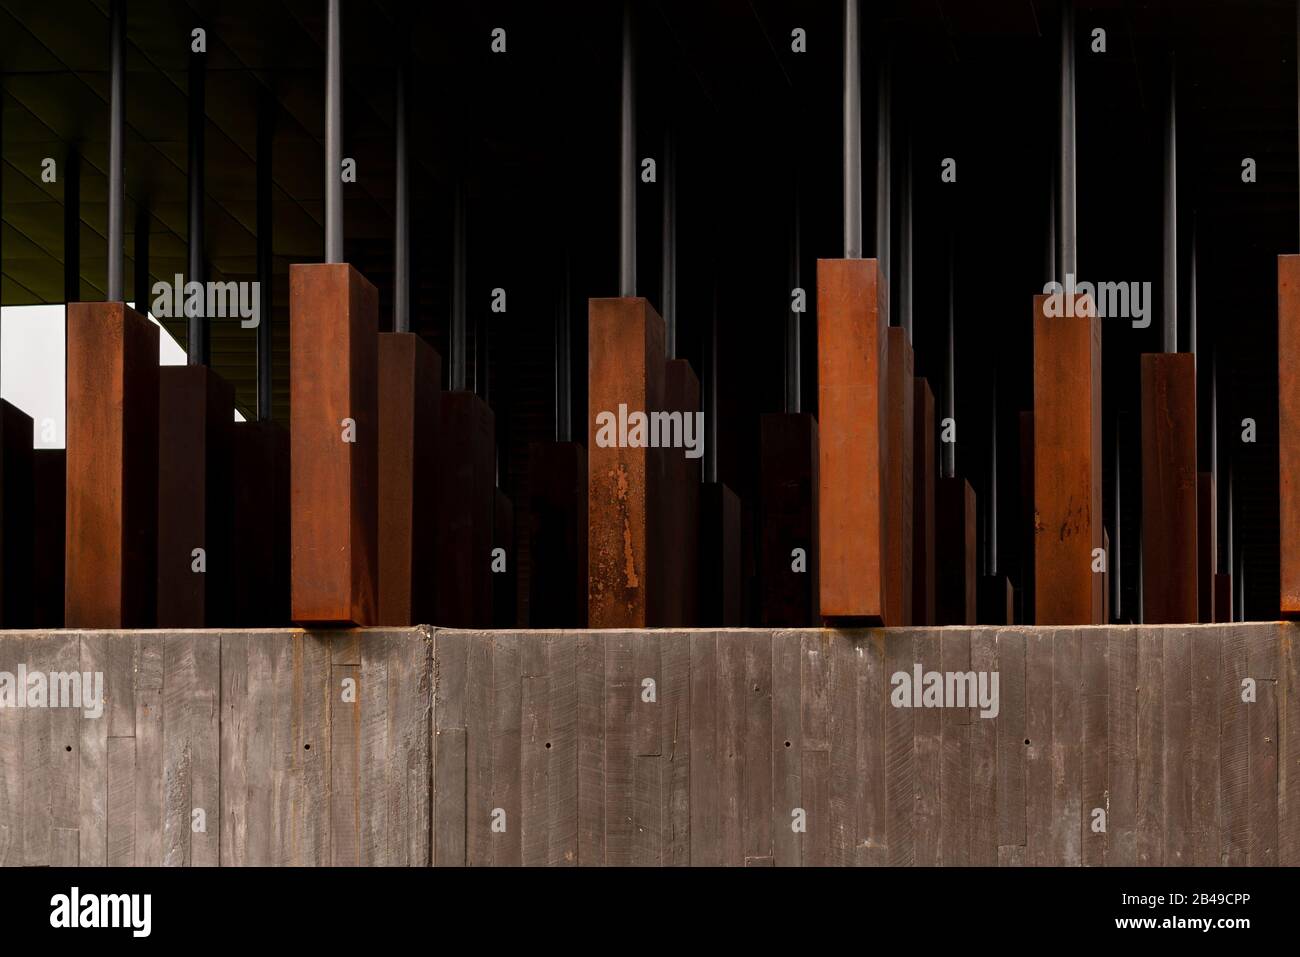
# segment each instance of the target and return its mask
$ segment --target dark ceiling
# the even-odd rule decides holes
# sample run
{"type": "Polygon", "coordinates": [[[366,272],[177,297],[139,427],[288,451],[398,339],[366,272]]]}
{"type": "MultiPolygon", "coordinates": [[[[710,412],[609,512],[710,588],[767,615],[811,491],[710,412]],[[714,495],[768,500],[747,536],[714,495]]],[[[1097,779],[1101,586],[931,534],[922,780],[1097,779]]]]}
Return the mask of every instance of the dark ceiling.
{"type": "MultiPolygon", "coordinates": [[[[390,323],[393,204],[393,71],[408,44],[413,58],[413,326],[444,352],[450,299],[451,198],[458,182],[468,196],[468,308],[478,347],[475,380],[497,409],[504,486],[517,490],[528,443],[553,430],[553,331],[567,261],[577,370],[585,356],[585,298],[615,292],[620,3],[443,2],[410,6],[376,0],[343,0],[344,154],[358,160],[358,182],[345,186],[346,256],[381,288],[381,326],[390,323]],[[508,314],[494,317],[487,308],[492,287],[508,289],[508,314]],[[507,53],[489,51],[492,28],[507,29],[507,53]]],[[[1190,323],[1188,265],[1195,222],[1199,348],[1219,356],[1223,423],[1251,415],[1261,424],[1257,445],[1221,442],[1234,467],[1239,541],[1247,554],[1250,610],[1258,617],[1277,613],[1276,254],[1298,248],[1295,0],[1099,0],[1078,4],[1079,264],[1086,279],[1161,281],[1161,138],[1170,51],[1177,59],[1183,341],[1190,323]],[[1242,157],[1258,161],[1258,183],[1241,183],[1242,157]],[[1106,30],[1107,52],[1090,51],[1095,28],[1106,30]]],[[[794,194],[799,193],[801,283],[813,288],[816,257],[841,255],[841,5],[839,0],[638,0],[639,155],[660,156],[669,122],[678,142],[680,350],[699,367],[716,292],[719,328],[720,472],[752,507],[757,488],[757,414],[780,408],[794,194]],[[808,53],[790,51],[792,28],[807,30],[808,53]]],[[[895,169],[902,167],[909,130],[915,185],[915,320],[918,373],[939,382],[945,351],[949,235],[954,235],[960,468],[987,502],[990,403],[997,380],[1004,567],[1017,569],[1015,415],[1030,406],[1030,296],[1043,285],[1057,114],[1058,0],[900,0],[863,5],[865,176],[874,176],[876,62],[885,47],[894,51],[895,169]],[[958,183],[939,183],[942,158],[958,160],[958,183]]],[[[284,291],[288,264],[322,257],[324,3],[313,0],[131,0],[127,26],[127,231],[147,213],[151,276],[185,272],[188,59],[191,28],[207,28],[206,249],[211,278],[254,278],[257,99],[274,96],[275,417],[287,417],[287,317],[284,291]]],[[[0,70],[3,74],[3,303],[61,302],[64,298],[64,183],[41,182],[41,159],[81,154],[79,294],[89,300],[104,296],[107,109],[107,0],[0,0],[0,70]]],[[[1144,332],[1113,322],[1104,330],[1108,469],[1117,421],[1126,452],[1124,526],[1135,528],[1137,355],[1159,348],[1158,322],[1144,332]]],[[[255,405],[255,334],[232,321],[213,328],[212,359],[247,409],[255,405]]],[[[658,302],[660,191],[654,183],[639,190],[640,291],[658,302]]],[[[804,402],[815,406],[815,322],[804,322],[804,402]]],[[[1136,568],[1136,535],[1126,535],[1123,563],[1136,568]]],[[[134,236],[127,235],[127,291],[132,296],[134,236]]],[[[1126,593],[1136,596],[1136,574],[1124,571],[1126,593]]],[[[874,189],[867,188],[867,224],[874,218],[874,189]]],[[[586,405],[580,371],[574,408],[586,405]]]]}

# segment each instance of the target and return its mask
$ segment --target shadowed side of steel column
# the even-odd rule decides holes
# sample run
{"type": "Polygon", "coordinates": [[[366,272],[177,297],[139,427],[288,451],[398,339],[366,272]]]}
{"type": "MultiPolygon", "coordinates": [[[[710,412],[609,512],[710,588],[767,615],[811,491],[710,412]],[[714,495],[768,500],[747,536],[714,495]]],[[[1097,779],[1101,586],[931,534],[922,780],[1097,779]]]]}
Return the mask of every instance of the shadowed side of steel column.
{"type": "MultiPolygon", "coordinates": [[[[1278,349],[1279,435],[1281,614],[1288,618],[1300,617],[1300,255],[1278,255],[1278,349]]],[[[1230,564],[1223,572],[1230,576],[1233,571],[1230,564]]]]}
{"type": "Polygon", "coordinates": [[[379,621],[386,625],[409,625],[434,622],[436,611],[435,555],[440,497],[438,486],[441,422],[441,356],[418,335],[408,332],[380,333],[378,347],[379,389],[379,621]]]}

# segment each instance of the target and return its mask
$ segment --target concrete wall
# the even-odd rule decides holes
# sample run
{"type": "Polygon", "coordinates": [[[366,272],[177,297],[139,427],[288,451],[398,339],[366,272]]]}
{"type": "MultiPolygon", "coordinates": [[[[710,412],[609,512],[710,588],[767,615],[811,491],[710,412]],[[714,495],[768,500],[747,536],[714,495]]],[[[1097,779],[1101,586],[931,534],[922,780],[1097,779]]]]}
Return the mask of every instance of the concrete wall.
{"type": "Polygon", "coordinates": [[[1300,864],[1300,664],[1295,625],[1266,624],[1194,627],[833,631],[470,632],[424,629],[354,631],[0,633],[0,672],[103,672],[106,701],[97,719],[72,708],[0,708],[0,860],[5,864],[749,864],[1300,864]],[[989,719],[968,708],[893,708],[890,675],[923,671],[998,673],[999,714],[989,719]]]}

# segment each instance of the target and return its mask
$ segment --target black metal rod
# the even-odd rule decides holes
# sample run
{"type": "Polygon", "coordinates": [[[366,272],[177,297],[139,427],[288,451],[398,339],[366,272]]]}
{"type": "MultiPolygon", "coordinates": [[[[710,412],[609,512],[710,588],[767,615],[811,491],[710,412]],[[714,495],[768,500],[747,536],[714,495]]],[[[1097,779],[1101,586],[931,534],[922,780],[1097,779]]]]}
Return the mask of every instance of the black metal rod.
{"type": "Polygon", "coordinates": [[[858,0],[844,0],[843,151],[844,254],[845,259],[862,258],[863,251],[861,113],[860,38],[858,0]]]}
{"type": "MultiPolygon", "coordinates": [[[[787,321],[785,378],[785,410],[789,413],[800,413],[802,404],[801,371],[801,314],[795,311],[791,300],[787,321]]],[[[800,199],[797,173],[795,179],[789,274],[791,290],[801,288],[801,228],[800,199]]]]}
{"type": "MultiPolygon", "coordinates": [[[[205,224],[205,64],[206,54],[191,52],[189,62],[188,120],[187,140],[188,186],[188,282],[206,283],[205,224]]],[[[208,339],[209,327],[206,313],[206,296],[199,295],[195,309],[187,310],[187,358],[190,365],[206,365],[209,357],[208,339]]]]}
{"type": "Polygon", "coordinates": [[[715,279],[713,290],[707,341],[707,358],[705,392],[706,446],[704,459],[705,469],[704,482],[716,483],[718,479],[718,462],[717,458],[718,426],[717,352],[718,340],[718,295],[717,280],[715,279]]]}
{"type": "Polygon", "coordinates": [[[1176,68],[1174,58],[1171,53],[1166,123],[1164,135],[1163,251],[1163,351],[1173,353],[1178,351],[1177,304],[1178,287],[1177,272],[1177,185],[1176,68]]]}
{"type": "Polygon", "coordinates": [[[663,165],[661,171],[661,179],[663,210],[662,235],[662,264],[660,305],[666,333],[666,353],[668,358],[675,358],[677,354],[677,310],[676,305],[677,287],[676,230],[677,219],[676,160],[676,148],[671,123],[665,131],[663,165]]]}
{"type": "Polygon", "coordinates": [[[264,91],[259,100],[258,132],[256,152],[256,190],[257,196],[256,229],[257,280],[259,285],[259,312],[256,338],[257,350],[257,414],[259,421],[269,421],[273,418],[272,367],[273,267],[273,145],[275,122],[275,102],[270,93],[264,91]]]}
{"type": "MultiPolygon", "coordinates": [[[[954,305],[955,291],[954,287],[955,271],[954,265],[955,251],[955,224],[949,238],[948,265],[948,302],[945,403],[945,417],[955,422],[955,322],[954,305]]],[[[955,442],[941,441],[941,473],[944,477],[951,478],[955,477],[955,442]]]]}
{"type": "Polygon", "coordinates": [[[137,207],[134,235],[133,265],[134,269],[133,284],[135,308],[141,315],[147,315],[150,311],[150,305],[152,301],[149,262],[150,218],[148,208],[141,202],[137,207]]]}
{"type": "Polygon", "coordinates": [[[463,183],[457,182],[453,199],[452,298],[450,341],[450,389],[463,392],[467,387],[466,262],[466,218],[464,188],[463,183]]]}
{"type": "Polygon", "coordinates": [[[124,174],[124,54],[126,7],[126,0],[110,0],[110,115],[109,148],[107,264],[107,301],[113,302],[122,301],[124,297],[124,211],[125,197],[124,174]]]}
{"type": "Polygon", "coordinates": [[[899,323],[904,329],[909,343],[913,338],[913,249],[911,139],[909,134],[907,139],[906,152],[906,161],[902,174],[900,225],[899,323]]]}
{"type": "Polygon", "coordinates": [[[998,554],[998,406],[997,375],[995,367],[993,374],[991,408],[990,468],[988,518],[988,574],[997,576],[999,567],[998,554]]]}
{"type": "Polygon", "coordinates": [[[410,331],[410,251],[408,173],[407,116],[406,90],[408,65],[404,56],[397,70],[395,103],[395,225],[394,248],[394,298],[393,331],[403,333],[410,331]]]}
{"type": "Polygon", "coordinates": [[[340,263],[344,261],[343,239],[341,113],[340,0],[328,0],[325,124],[326,128],[325,173],[325,263],[340,263]]]}
{"type": "Polygon", "coordinates": [[[63,293],[65,303],[79,302],[81,298],[80,257],[80,195],[81,161],[80,154],[73,148],[69,148],[64,162],[63,183],[64,208],[64,272],[63,293]]]}
{"type": "Polygon", "coordinates": [[[1061,20],[1060,92],[1059,213],[1057,217],[1058,230],[1056,266],[1061,282],[1068,275],[1077,275],[1076,186],[1076,144],[1074,6],[1073,0],[1063,0],[1061,20]]]}
{"type": "Polygon", "coordinates": [[[633,28],[633,8],[631,0],[625,0],[622,39],[622,67],[620,133],[620,230],[619,253],[619,295],[625,297],[636,296],[636,189],[637,165],[635,153],[635,74],[633,28]]]}
{"type": "Polygon", "coordinates": [[[556,439],[560,442],[572,441],[571,328],[572,287],[571,280],[571,254],[566,247],[564,258],[559,302],[557,306],[555,358],[556,380],[556,439]]]}
{"type": "MultiPolygon", "coordinates": [[[[892,75],[889,48],[886,41],[882,48],[878,89],[876,196],[876,257],[881,282],[888,286],[891,275],[892,243],[892,197],[891,193],[892,177],[892,75]]],[[[892,297],[887,297],[891,314],[892,314],[892,297]]]]}

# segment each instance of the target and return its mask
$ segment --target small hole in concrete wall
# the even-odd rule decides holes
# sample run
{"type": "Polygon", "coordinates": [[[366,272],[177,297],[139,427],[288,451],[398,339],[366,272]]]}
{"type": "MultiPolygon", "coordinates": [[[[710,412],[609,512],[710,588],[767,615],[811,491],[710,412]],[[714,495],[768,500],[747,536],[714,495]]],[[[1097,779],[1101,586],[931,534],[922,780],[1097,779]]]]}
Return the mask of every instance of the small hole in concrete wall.
{"type": "Polygon", "coordinates": [[[784,742],[784,746],[789,749],[792,745],[791,741],[788,740],[784,742]]]}
{"type": "Polygon", "coordinates": [[[1030,739],[1027,738],[1023,741],[1026,746],[1030,745],[1030,739]]]}
{"type": "Polygon", "coordinates": [[[308,742],[307,744],[304,745],[304,750],[310,750],[311,746],[308,742]]]}
{"type": "Polygon", "coordinates": [[[547,749],[551,749],[552,745],[549,741],[545,745],[546,750],[547,749]]]}
{"type": "Polygon", "coordinates": [[[72,750],[71,746],[69,745],[70,746],[65,746],[65,751],[67,752],[71,752],[72,750]]]}

